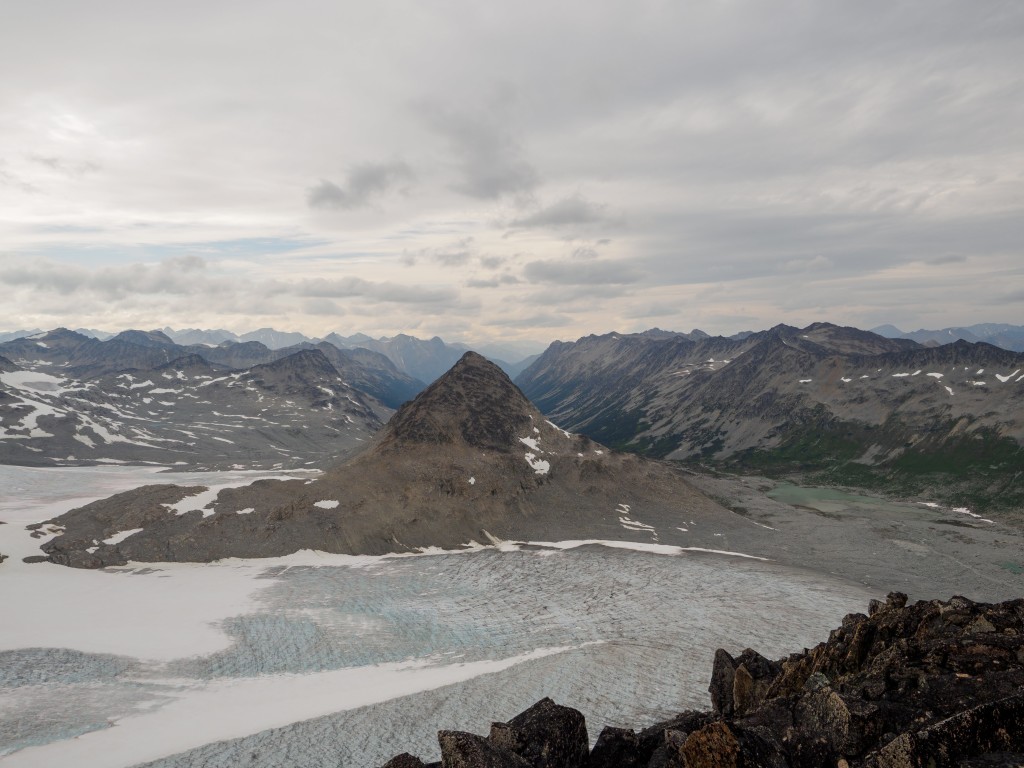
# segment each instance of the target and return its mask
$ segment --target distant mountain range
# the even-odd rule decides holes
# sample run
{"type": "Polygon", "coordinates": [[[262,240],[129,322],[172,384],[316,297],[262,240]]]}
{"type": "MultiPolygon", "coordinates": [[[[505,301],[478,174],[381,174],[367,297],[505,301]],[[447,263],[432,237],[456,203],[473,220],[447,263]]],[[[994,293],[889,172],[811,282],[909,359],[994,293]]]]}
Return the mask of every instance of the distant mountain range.
{"type": "Polygon", "coordinates": [[[935,330],[926,330],[922,329],[912,332],[904,332],[892,325],[884,325],[871,329],[874,333],[890,338],[904,338],[913,340],[924,345],[934,346],[951,343],[960,340],[972,342],[983,342],[1012,351],[1024,352],[1024,326],[1006,324],[987,323],[963,327],[951,327],[935,330]]]}
{"type": "Polygon", "coordinates": [[[423,382],[397,369],[387,357],[369,350],[341,350],[322,341],[318,346],[308,342],[273,350],[258,341],[236,342],[227,341],[214,347],[203,344],[178,345],[161,331],[128,330],[102,341],[64,328],[0,343],[0,354],[23,368],[46,371],[85,380],[132,369],[147,370],[187,356],[198,356],[211,365],[224,369],[238,370],[275,361],[301,351],[320,348],[339,373],[351,379],[352,384],[392,409],[397,407],[424,388],[423,382]]]}
{"type": "Polygon", "coordinates": [[[671,459],[702,462],[751,471],[817,473],[821,479],[853,485],[873,485],[908,494],[939,481],[955,497],[977,505],[1024,503],[1019,475],[1024,459],[1024,355],[983,343],[960,342],[929,348],[916,342],[818,322],[804,329],[782,326],[736,339],[654,334],[608,334],[555,343],[515,381],[550,419],[610,446],[671,459]]]}
{"type": "MultiPolygon", "coordinates": [[[[606,445],[655,457],[772,474],[797,473],[823,482],[870,486],[908,495],[941,486],[947,499],[978,507],[1024,505],[1019,469],[1024,463],[1024,354],[977,341],[937,345],[818,322],[803,329],[784,326],[716,338],[698,330],[682,333],[653,329],[637,334],[607,334],[554,343],[520,372],[515,381],[532,401],[556,423],[606,445]]],[[[16,463],[123,460],[180,461],[221,466],[231,452],[199,439],[180,457],[172,450],[161,460],[159,439],[143,451],[138,430],[176,446],[163,430],[192,431],[189,423],[235,413],[299,432],[321,419],[337,432],[303,450],[300,435],[272,439],[294,464],[343,456],[357,442],[350,427],[338,430],[338,407],[343,399],[373,414],[345,413],[367,435],[466,353],[455,345],[401,335],[386,339],[336,335],[273,349],[259,340],[177,343],[165,331],[126,330],[103,341],[65,328],[0,343],[0,461],[16,463]],[[241,396],[260,387],[262,367],[279,363],[305,371],[305,401],[266,391],[258,411],[241,396]],[[152,396],[146,387],[171,390],[168,367],[193,377],[177,399],[152,396]],[[200,395],[204,375],[220,382],[217,399],[200,395]],[[291,423],[306,402],[316,415],[309,424],[291,423]],[[237,377],[251,384],[231,386],[224,377],[237,377]]],[[[1009,326],[990,326],[1005,339],[1009,326]]],[[[293,339],[281,334],[267,338],[275,343],[293,339]]]]}
{"type": "Polygon", "coordinates": [[[237,372],[213,365],[197,355],[186,355],[154,366],[100,374],[87,380],[68,377],[58,366],[50,371],[22,369],[5,358],[0,358],[0,464],[144,463],[222,468],[298,468],[334,462],[370,439],[392,412],[368,394],[348,384],[320,350],[306,350],[237,372]]]}
{"type": "Polygon", "coordinates": [[[426,384],[398,370],[389,359],[368,349],[342,350],[324,342],[273,350],[258,342],[226,342],[216,347],[176,344],[161,332],[127,331],[103,341],[64,328],[0,344],[0,462],[20,464],[143,462],[224,468],[229,466],[296,467],[335,462],[379,430],[394,409],[423,389],[426,384]]]}

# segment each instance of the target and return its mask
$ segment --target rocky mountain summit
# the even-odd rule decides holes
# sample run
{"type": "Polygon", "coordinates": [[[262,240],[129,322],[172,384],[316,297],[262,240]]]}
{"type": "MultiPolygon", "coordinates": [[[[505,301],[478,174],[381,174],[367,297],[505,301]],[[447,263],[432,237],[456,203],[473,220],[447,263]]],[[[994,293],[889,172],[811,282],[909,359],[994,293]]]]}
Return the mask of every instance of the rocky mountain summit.
{"type": "MultiPolygon", "coordinates": [[[[807,768],[891,768],[1024,766],[1024,599],[986,605],[960,597],[907,604],[906,594],[891,593],[885,602],[872,601],[868,614],[849,614],[824,643],[774,662],[748,648],[736,657],[721,649],[715,655],[710,686],[712,710],[683,712],[672,719],[638,730],[605,727],[590,750],[585,720],[580,712],[545,699],[506,723],[493,723],[488,736],[442,730],[438,735],[442,761],[428,765],[449,768],[807,768]]],[[[405,753],[390,760],[384,768],[423,768],[427,763],[405,753]]]]}
{"type": "Polygon", "coordinates": [[[98,567],[134,561],[209,561],[226,557],[259,557],[281,555],[305,549],[351,554],[380,554],[432,547],[457,548],[476,542],[600,539],[659,540],[654,527],[636,520],[637,513],[675,525],[707,525],[708,533],[751,524],[715,503],[689,485],[676,468],[633,455],[614,453],[586,438],[563,431],[547,421],[496,365],[470,351],[446,374],[395,414],[366,450],[315,479],[260,482],[215,493],[204,487],[148,486],[94,502],[35,527],[60,533],[42,546],[51,561],[79,567],[98,567]]]}

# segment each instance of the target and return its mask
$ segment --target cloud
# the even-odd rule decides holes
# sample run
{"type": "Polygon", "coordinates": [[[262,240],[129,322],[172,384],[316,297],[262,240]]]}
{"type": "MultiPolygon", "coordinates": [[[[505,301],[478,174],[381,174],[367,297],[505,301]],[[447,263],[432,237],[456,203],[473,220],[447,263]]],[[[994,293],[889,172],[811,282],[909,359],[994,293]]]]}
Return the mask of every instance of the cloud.
{"type": "Polygon", "coordinates": [[[100,171],[100,165],[90,161],[74,161],[54,156],[44,156],[32,153],[28,158],[30,162],[43,166],[57,173],[71,177],[79,177],[100,171]]]}
{"type": "Polygon", "coordinates": [[[401,264],[410,267],[414,266],[423,259],[429,260],[445,267],[459,267],[464,266],[474,257],[473,236],[467,236],[447,245],[429,248],[422,248],[415,252],[404,251],[399,258],[401,264]]]}
{"type": "Polygon", "coordinates": [[[520,305],[532,295],[556,302],[579,296],[562,333],[586,334],[653,307],[687,306],[686,319],[729,332],[730,317],[753,317],[746,328],[798,321],[791,310],[794,280],[819,292],[827,319],[926,327],[1002,320],[1024,278],[1023,83],[1019,65],[1024,16],[1022,3],[861,3],[795,0],[682,3],[550,4],[539,14],[528,4],[445,4],[396,26],[392,4],[308,3],[304,14],[262,3],[259,13],[225,15],[210,3],[165,4],[152,13],[125,13],[112,3],[21,4],[0,31],[0,59],[19,74],[4,82],[0,144],[0,244],[18,258],[0,268],[20,284],[5,289],[0,323],[21,326],[42,307],[64,308],[60,324],[76,325],[87,306],[100,318],[153,318],[155,325],[197,322],[319,327],[324,318],[303,310],[346,306],[354,330],[486,333],[488,319],[542,310],[520,305]],[[298,296],[295,281],[361,279],[341,286],[343,298],[298,296]],[[186,251],[208,259],[204,274],[155,262],[186,251]],[[259,246],[288,237],[302,244],[285,254],[259,246]],[[487,298],[477,317],[459,293],[487,298]],[[144,40],[123,67],[125,40],[144,40]],[[530,286],[501,282],[508,268],[530,286]],[[704,292],[713,283],[727,286],[723,296],[704,292]],[[615,234],[614,251],[594,239],[615,234]],[[216,243],[239,242],[226,254],[216,243]]]}
{"type": "Polygon", "coordinates": [[[465,286],[473,288],[497,288],[503,285],[513,285],[521,282],[515,275],[506,274],[499,277],[485,278],[486,279],[474,278],[467,281],[465,286]]]}
{"type": "Polygon", "coordinates": [[[832,260],[822,255],[817,255],[813,257],[798,259],[792,259],[783,263],[781,267],[783,271],[790,272],[801,272],[822,270],[827,269],[833,266],[832,260]]]}
{"type": "Polygon", "coordinates": [[[302,280],[295,284],[284,283],[279,287],[288,292],[294,292],[297,296],[335,299],[342,298],[362,297],[379,301],[403,304],[433,304],[454,303],[458,298],[457,290],[449,287],[431,287],[385,282],[371,281],[356,277],[346,277],[338,279],[302,280]]]}
{"type": "Polygon", "coordinates": [[[607,206],[589,201],[580,195],[576,194],[562,199],[529,215],[516,218],[509,222],[508,227],[514,229],[543,228],[562,228],[573,225],[589,224],[609,221],[606,211],[607,206]]]}
{"type": "Polygon", "coordinates": [[[412,170],[405,162],[395,161],[388,163],[372,163],[357,165],[351,169],[344,186],[340,186],[330,181],[322,179],[319,184],[309,189],[306,196],[309,207],[318,208],[351,210],[369,205],[372,199],[388,191],[403,182],[411,181],[415,178],[412,170]]]}
{"type": "Polygon", "coordinates": [[[470,236],[461,239],[455,243],[448,247],[434,250],[431,255],[432,259],[443,266],[452,267],[463,266],[469,261],[473,254],[472,243],[474,238],[470,236]]]}
{"type": "Polygon", "coordinates": [[[0,186],[8,187],[16,190],[19,192],[27,194],[35,194],[39,192],[38,187],[26,181],[18,175],[4,169],[5,162],[0,159],[0,186]]]}
{"type": "Polygon", "coordinates": [[[540,260],[526,263],[523,275],[532,283],[555,283],[563,285],[620,285],[636,283],[642,278],[642,274],[625,261],[578,261],[570,262],[555,260],[540,260]]]}
{"type": "Polygon", "coordinates": [[[572,322],[572,318],[566,314],[550,313],[540,313],[524,317],[514,317],[498,318],[488,321],[485,325],[497,327],[534,328],[556,328],[563,327],[572,322]]]}
{"type": "Polygon", "coordinates": [[[962,263],[966,261],[966,257],[961,255],[951,254],[935,257],[927,260],[926,263],[933,265],[945,265],[949,264],[962,263]]]}
{"type": "Polygon", "coordinates": [[[305,314],[321,316],[341,316],[345,314],[345,310],[333,300],[325,298],[310,298],[303,302],[302,309],[305,314]]]}
{"type": "Polygon", "coordinates": [[[479,259],[481,266],[490,269],[496,269],[503,265],[508,259],[503,256],[488,255],[486,256],[481,256],[479,259]]]}
{"type": "Polygon", "coordinates": [[[167,259],[156,264],[132,264],[91,269],[77,265],[64,264],[47,259],[37,259],[29,262],[13,259],[0,259],[0,283],[13,288],[27,288],[40,293],[57,293],[65,297],[81,293],[94,294],[109,300],[117,300],[132,296],[159,294],[175,295],[207,292],[221,287],[221,281],[208,279],[200,274],[206,269],[206,262],[198,256],[180,256],[167,259]]]}
{"type": "Polygon", "coordinates": [[[509,127],[502,119],[504,110],[496,107],[494,111],[478,114],[456,111],[437,105],[424,105],[419,109],[428,126],[446,139],[455,157],[460,179],[451,187],[457,192],[481,200],[493,200],[509,194],[530,193],[540,182],[540,176],[533,166],[524,158],[521,146],[509,127]]]}

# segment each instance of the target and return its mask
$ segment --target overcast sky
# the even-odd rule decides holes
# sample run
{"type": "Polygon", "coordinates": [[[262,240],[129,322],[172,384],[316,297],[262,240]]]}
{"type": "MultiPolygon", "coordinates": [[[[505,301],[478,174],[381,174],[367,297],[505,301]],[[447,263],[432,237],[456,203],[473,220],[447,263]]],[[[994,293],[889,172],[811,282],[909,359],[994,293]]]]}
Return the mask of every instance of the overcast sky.
{"type": "Polygon", "coordinates": [[[32,1],[6,4],[0,37],[0,328],[222,327],[241,333],[264,325],[303,332],[438,335],[448,340],[550,339],[653,327],[721,333],[824,320],[868,328],[889,321],[907,330],[987,321],[1024,323],[1024,4],[1017,0],[841,0],[680,0],[676,2],[482,2],[478,0],[281,2],[32,1]]]}

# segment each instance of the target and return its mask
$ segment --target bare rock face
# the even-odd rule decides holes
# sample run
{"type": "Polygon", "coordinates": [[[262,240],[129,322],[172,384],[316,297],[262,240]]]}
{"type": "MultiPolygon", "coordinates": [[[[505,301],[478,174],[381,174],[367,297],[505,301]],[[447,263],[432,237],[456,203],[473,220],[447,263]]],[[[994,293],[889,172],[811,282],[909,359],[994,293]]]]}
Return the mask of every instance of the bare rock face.
{"type": "MultiPolygon", "coordinates": [[[[561,714],[575,712],[545,699],[507,724],[495,724],[488,739],[473,736],[480,762],[455,762],[451,765],[503,765],[480,745],[546,768],[641,768],[820,768],[940,768],[1024,765],[1024,598],[997,604],[976,603],[962,597],[906,605],[906,596],[895,592],[884,602],[872,601],[869,615],[849,614],[825,643],[773,662],[748,649],[735,658],[723,650],[716,652],[710,689],[714,711],[707,713],[688,712],[640,731],[605,727],[585,761],[574,749],[551,749],[551,745],[574,744],[585,731],[582,718],[561,714]]],[[[443,739],[444,766],[449,764],[443,739]]]]}

